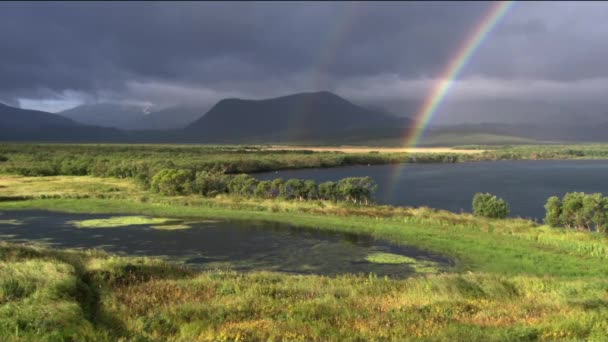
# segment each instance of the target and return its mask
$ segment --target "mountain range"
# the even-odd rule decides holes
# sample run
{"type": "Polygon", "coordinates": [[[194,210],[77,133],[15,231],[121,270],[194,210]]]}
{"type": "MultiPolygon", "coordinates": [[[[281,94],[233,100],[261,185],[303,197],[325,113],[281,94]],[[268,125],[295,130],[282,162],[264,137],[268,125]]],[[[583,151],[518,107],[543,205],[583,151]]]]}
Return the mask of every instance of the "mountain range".
{"type": "Polygon", "coordinates": [[[220,101],[203,116],[185,128],[185,135],[209,141],[230,142],[248,141],[253,142],[284,141],[308,141],[315,140],[326,141],[347,138],[354,133],[364,129],[375,130],[381,128],[408,127],[409,119],[397,118],[384,113],[356,105],[332,93],[325,92],[303,93],[270,99],[260,100],[226,99],[220,101]]]}
{"type": "Polygon", "coordinates": [[[124,139],[126,135],[122,131],[112,128],[107,128],[80,124],[68,118],[55,114],[40,111],[17,108],[5,105],[0,103],[0,140],[9,141],[72,141],[76,142],[95,141],[107,141],[124,139]]]}
{"type": "Polygon", "coordinates": [[[57,113],[58,115],[69,118],[81,124],[93,125],[105,127],[111,127],[126,130],[167,130],[184,128],[204,114],[205,110],[199,107],[179,106],[170,107],[157,111],[149,111],[148,107],[133,105],[102,103],[97,104],[88,104],[82,105],[57,113]]]}
{"type": "Polygon", "coordinates": [[[134,142],[222,142],[227,143],[280,142],[351,141],[375,136],[383,130],[402,130],[410,124],[408,119],[394,117],[383,112],[356,105],[330,92],[298,93],[297,94],[264,100],[225,99],[220,101],[206,113],[202,114],[197,107],[174,107],[144,115],[139,107],[108,104],[80,106],[57,114],[16,108],[4,105],[0,106],[0,140],[65,141],[134,142]]]}
{"type": "MultiPolygon", "coordinates": [[[[144,114],[143,107],[106,104],[80,106],[57,114],[18,108],[0,104],[0,141],[42,141],[170,143],[288,143],[311,144],[374,144],[397,145],[401,143],[403,134],[411,127],[412,121],[406,117],[397,117],[377,108],[357,105],[333,93],[323,92],[302,93],[262,100],[251,100],[234,98],[221,100],[205,113],[200,108],[179,106],[144,114]]],[[[497,141],[529,142],[538,141],[607,141],[608,121],[589,122],[585,121],[577,122],[555,120],[547,123],[495,123],[459,124],[430,127],[425,135],[429,144],[449,144],[445,137],[473,137],[466,143],[475,143],[476,136],[497,137],[497,141]]]]}

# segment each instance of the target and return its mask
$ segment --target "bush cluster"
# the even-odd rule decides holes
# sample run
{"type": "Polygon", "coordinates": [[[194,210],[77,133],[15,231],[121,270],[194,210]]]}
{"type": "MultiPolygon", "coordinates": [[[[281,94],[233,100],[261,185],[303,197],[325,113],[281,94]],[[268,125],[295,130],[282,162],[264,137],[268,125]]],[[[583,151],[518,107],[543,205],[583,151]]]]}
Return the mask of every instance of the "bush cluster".
{"type": "Polygon", "coordinates": [[[251,197],[268,199],[273,198],[280,198],[299,201],[312,200],[346,201],[358,204],[368,204],[373,201],[373,195],[378,187],[370,177],[351,177],[342,179],[336,182],[329,181],[318,184],[313,180],[290,179],[286,180],[280,179],[261,181],[247,174],[233,175],[207,171],[196,171],[181,169],[163,169],[154,175],[150,186],[151,190],[166,195],[180,195],[197,194],[208,197],[212,197],[221,194],[231,194],[243,197],[251,197]]]}
{"type": "Polygon", "coordinates": [[[550,197],[545,205],[546,215],[544,220],[546,224],[556,227],[565,227],[573,229],[603,232],[608,232],[608,197],[604,197],[601,193],[588,194],[581,192],[572,192],[564,195],[562,199],[556,196],[550,197]]]}
{"type": "Polygon", "coordinates": [[[509,214],[510,211],[508,203],[504,200],[494,195],[487,193],[476,193],[473,198],[472,206],[473,208],[473,214],[477,216],[481,216],[491,218],[506,218],[509,214]]]}

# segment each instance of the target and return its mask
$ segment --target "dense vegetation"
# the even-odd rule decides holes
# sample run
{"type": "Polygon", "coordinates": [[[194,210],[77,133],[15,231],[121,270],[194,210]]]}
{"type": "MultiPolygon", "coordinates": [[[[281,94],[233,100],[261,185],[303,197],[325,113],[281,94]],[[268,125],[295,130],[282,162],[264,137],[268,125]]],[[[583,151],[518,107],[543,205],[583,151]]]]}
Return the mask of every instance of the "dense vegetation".
{"type": "Polygon", "coordinates": [[[251,177],[238,173],[282,168],[342,165],[353,162],[438,161],[464,161],[489,159],[608,158],[601,146],[575,146],[505,147],[475,155],[417,155],[372,153],[362,154],[262,151],[257,147],[100,145],[3,145],[0,153],[9,159],[0,164],[0,210],[41,209],[81,212],[127,213],[167,217],[268,220],[316,229],[363,234],[401,244],[411,244],[453,259],[454,267],[442,274],[422,274],[405,280],[379,279],[373,275],[307,276],[265,272],[239,273],[227,270],[196,272],[155,259],[114,257],[98,251],[65,251],[0,243],[0,339],[6,341],[54,340],[145,341],[297,340],[308,341],[391,340],[458,341],[532,341],[577,340],[603,341],[608,334],[608,315],[606,295],[608,291],[608,236],[599,232],[605,227],[601,209],[606,200],[598,195],[572,195],[548,200],[547,224],[579,229],[553,228],[522,219],[497,219],[424,208],[364,206],[347,201],[323,199],[342,193],[337,184],[314,184],[304,181],[257,182],[254,188],[251,177]],[[14,173],[42,176],[66,173],[70,176],[22,177],[14,173]],[[299,200],[318,196],[314,201],[299,200]]]}
{"type": "Polygon", "coordinates": [[[508,217],[510,210],[508,205],[506,201],[494,195],[487,193],[476,193],[473,198],[472,207],[474,216],[475,215],[491,218],[504,218],[508,217]]]}
{"type": "Polygon", "coordinates": [[[245,173],[297,168],[330,167],[353,165],[371,165],[407,162],[418,163],[447,163],[489,160],[608,158],[608,145],[552,145],[494,146],[464,146],[469,149],[480,149],[486,151],[476,154],[440,153],[357,153],[274,150],[264,150],[263,146],[187,145],[66,144],[23,144],[1,143],[0,154],[8,160],[0,164],[0,172],[13,173],[30,176],[73,175],[88,175],[123,178],[135,178],[149,184],[153,176],[159,171],[166,168],[187,169],[194,171],[212,171],[226,173],[245,173]]]}
{"type": "Polygon", "coordinates": [[[0,326],[5,340],[31,340],[32,336],[58,339],[133,340],[333,340],[337,341],[378,339],[439,341],[446,340],[499,341],[582,339],[599,341],[608,331],[608,311],[603,309],[608,283],[605,278],[608,240],[600,235],[540,227],[526,220],[495,220],[426,209],[411,209],[388,207],[321,207],[309,202],[241,202],[237,205],[201,198],[197,201],[182,196],[173,198],[151,197],[142,204],[131,200],[49,199],[1,203],[0,208],[40,208],[95,212],[128,212],[178,217],[236,217],[249,220],[262,218],[317,228],[368,234],[400,243],[411,243],[444,253],[458,261],[454,273],[416,277],[404,280],[379,279],[369,275],[346,275],[337,277],[297,276],[273,273],[240,273],[221,271],[195,273],[151,259],[118,258],[95,252],[79,253],[32,249],[8,245],[0,255],[1,270],[17,270],[0,279],[10,281],[8,289],[23,287],[28,289],[25,294],[0,304],[0,326]],[[50,270],[61,270],[40,279],[40,261],[50,270]],[[84,296],[69,286],[79,286],[84,296]],[[45,315],[51,309],[58,314],[45,315]]]}
{"type": "Polygon", "coordinates": [[[267,199],[276,198],[301,201],[308,200],[346,201],[361,204],[368,204],[373,201],[373,195],[377,187],[373,180],[369,177],[351,177],[342,179],[336,182],[329,181],[319,184],[311,180],[289,179],[285,181],[281,178],[265,181],[260,181],[247,174],[232,175],[203,171],[194,172],[183,169],[162,169],[154,176],[151,182],[151,190],[166,195],[185,195],[196,194],[208,197],[212,197],[223,194],[228,194],[243,197],[254,197],[267,199]]]}
{"type": "Polygon", "coordinates": [[[575,229],[601,232],[608,233],[608,198],[603,196],[601,193],[587,194],[580,192],[568,193],[561,199],[556,196],[550,197],[545,206],[546,211],[545,222],[550,225],[556,227],[565,227],[575,229]]]}
{"type": "Polygon", "coordinates": [[[240,273],[225,271],[197,273],[156,260],[141,258],[120,258],[97,252],[62,251],[0,244],[0,335],[3,341],[168,341],[250,341],[257,340],[323,341],[386,340],[411,341],[490,341],[579,340],[602,341],[608,330],[608,314],[603,307],[608,284],[604,278],[590,282],[525,275],[513,277],[489,274],[453,274],[397,280],[348,275],[333,277],[309,276],[290,276],[273,273],[240,273]]]}

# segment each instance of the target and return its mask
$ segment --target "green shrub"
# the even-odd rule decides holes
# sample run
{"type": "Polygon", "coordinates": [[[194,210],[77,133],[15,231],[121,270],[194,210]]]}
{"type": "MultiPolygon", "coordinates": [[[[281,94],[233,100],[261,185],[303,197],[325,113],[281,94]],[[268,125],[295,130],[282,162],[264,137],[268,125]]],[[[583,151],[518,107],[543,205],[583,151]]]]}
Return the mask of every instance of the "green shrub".
{"type": "Polygon", "coordinates": [[[476,193],[473,198],[472,207],[473,205],[473,214],[477,216],[481,216],[491,218],[506,218],[509,214],[510,211],[508,203],[502,199],[494,195],[487,193],[484,194],[480,193],[476,193]]]}
{"type": "Polygon", "coordinates": [[[299,179],[289,179],[282,185],[281,190],[281,196],[287,199],[293,199],[304,200],[306,193],[306,186],[304,181],[299,179]]]}
{"type": "Polygon", "coordinates": [[[373,194],[376,190],[377,186],[374,182],[371,177],[348,177],[338,181],[337,188],[339,195],[343,200],[355,203],[363,203],[368,204],[372,199],[373,194]]]}
{"type": "Polygon", "coordinates": [[[583,230],[595,230],[601,232],[608,232],[608,198],[601,195],[601,193],[587,194],[580,192],[573,192],[565,194],[562,200],[555,196],[549,198],[545,206],[546,211],[545,222],[552,226],[564,226],[568,228],[583,230]]]}
{"type": "Polygon", "coordinates": [[[545,205],[546,214],[544,220],[545,223],[551,226],[560,226],[562,223],[561,219],[562,209],[562,203],[560,199],[556,196],[551,196],[547,201],[545,205]]]}
{"type": "Polygon", "coordinates": [[[167,169],[163,169],[156,174],[152,179],[151,188],[154,191],[166,195],[181,195],[191,193],[193,177],[191,172],[189,170],[167,169]]]}

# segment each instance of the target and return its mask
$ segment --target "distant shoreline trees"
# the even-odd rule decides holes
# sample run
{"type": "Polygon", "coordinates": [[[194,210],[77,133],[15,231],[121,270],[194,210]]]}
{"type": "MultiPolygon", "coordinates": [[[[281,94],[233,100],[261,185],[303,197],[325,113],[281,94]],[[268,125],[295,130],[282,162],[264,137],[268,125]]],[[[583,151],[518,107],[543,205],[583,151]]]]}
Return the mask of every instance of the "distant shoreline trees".
{"type": "Polygon", "coordinates": [[[324,200],[338,202],[348,202],[367,205],[373,202],[373,196],[378,187],[370,177],[351,177],[342,179],[336,182],[329,181],[318,184],[312,180],[291,179],[285,180],[280,178],[272,180],[261,181],[247,174],[234,175],[204,171],[194,172],[182,169],[162,169],[153,176],[150,186],[152,191],[166,195],[182,195],[197,194],[207,197],[211,197],[221,194],[237,195],[242,197],[270,199],[275,198],[300,201],[313,200],[324,200]]]}

